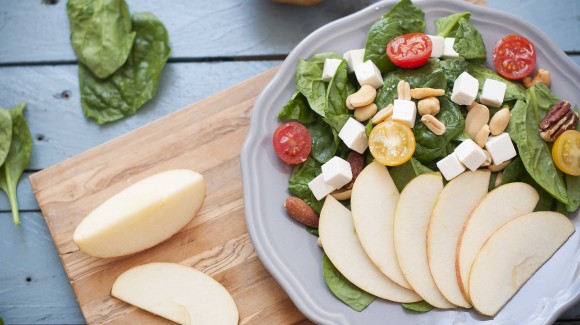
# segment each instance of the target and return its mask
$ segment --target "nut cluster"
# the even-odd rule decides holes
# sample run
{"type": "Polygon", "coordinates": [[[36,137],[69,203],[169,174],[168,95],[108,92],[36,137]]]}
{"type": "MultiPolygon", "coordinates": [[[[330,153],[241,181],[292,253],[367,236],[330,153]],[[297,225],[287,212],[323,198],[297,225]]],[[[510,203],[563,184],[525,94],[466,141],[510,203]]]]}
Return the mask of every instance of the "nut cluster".
{"type": "Polygon", "coordinates": [[[577,114],[572,110],[571,105],[568,101],[561,101],[551,109],[540,123],[539,127],[540,135],[546,142],[554,142],[558,136],[565,131],[575,129],[578,124],[579,118],[577,114]]]}

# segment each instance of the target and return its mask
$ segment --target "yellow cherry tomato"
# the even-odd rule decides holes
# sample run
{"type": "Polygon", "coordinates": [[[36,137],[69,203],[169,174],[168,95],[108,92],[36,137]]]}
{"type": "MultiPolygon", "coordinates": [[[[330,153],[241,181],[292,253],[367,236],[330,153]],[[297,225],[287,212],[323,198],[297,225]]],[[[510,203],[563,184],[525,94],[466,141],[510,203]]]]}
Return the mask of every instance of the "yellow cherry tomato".
{"type": "Polygon", "coordinates": [[[564,173],[575,176],[580,176],[580,131],[568,130],[561,134],[556,140],[552,148],[552,156],[555,164],[564,173]]]}
{"type": "Polygon", "coordinates": [[[395,166],[403,164],[411,158],[415,150],[416,142],[413,132],[409,127],[399,122],[391,120],[387,120],[374,127],[369,136],[369,144],[370,152],[377,162],[387,166],[395,166]]]}

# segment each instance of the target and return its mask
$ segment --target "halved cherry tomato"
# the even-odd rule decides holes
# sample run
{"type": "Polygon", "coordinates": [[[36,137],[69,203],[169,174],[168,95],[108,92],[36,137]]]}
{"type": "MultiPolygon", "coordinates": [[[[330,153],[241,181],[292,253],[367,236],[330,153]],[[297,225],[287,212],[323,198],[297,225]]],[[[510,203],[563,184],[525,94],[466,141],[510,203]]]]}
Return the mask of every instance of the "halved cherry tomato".
{"type": "Polygon", "coordinates": [[[392,39],[388,44],[386,50],[386,54],[392,63],[399,67],[410,69],[419,67],[425,64],[428,60],[432,52],[432,43],[430,38],[426,35],[422,33],[410,33],[392,39]]]}
{"type": "Polygon", "coordinates": [[[388,120],[374,127],[369,136],[369,146],[372,156],[380,163],[387,166],[395,166],[400,165],[409,160],[415,151],[416,141],[412,130],[407,126],[399,122],[391,120],[388,120]]]}
{"type": "Polygon", "coordinates": [[[279,158],[288,164],[298,164],[306,161],[311,150],[312,146],[312,141],[311,136],[307,128],[303,125],[297,122],[288,122],[279,126],[274,133],[273,138],[273,143],[274,149],[279,158]]]}
{"type": "Polygon", "coordinates": [[[529,40],[522,36],[514,34],[510,34],[497,42],[492,52],[493,64],[499,74],[505,78],[511,80],[517,80],[522,79],[532,73],[536,65],[536,53],[534,45],[529,40]]]}
{"type": "Polygon", "coordinates": [[[564,173],[575,176],[580,176],[580,131],[568,130],[561,134],[554,143],[552,149],[552,156],[555,164],[564,173]]]}

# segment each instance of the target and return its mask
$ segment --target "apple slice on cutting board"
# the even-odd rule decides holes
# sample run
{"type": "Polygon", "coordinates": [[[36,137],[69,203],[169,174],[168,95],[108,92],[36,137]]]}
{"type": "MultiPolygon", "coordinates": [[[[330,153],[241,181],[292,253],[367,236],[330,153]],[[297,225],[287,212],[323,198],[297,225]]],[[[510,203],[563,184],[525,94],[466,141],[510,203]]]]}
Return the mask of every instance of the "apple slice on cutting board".
{"type": "Polygon", "coordinates": [[[470,275],[469,286],[469,292],[474,308],[483,315],[494,316],[524,284],[558,249],[575,231],[574,226],[567,217],[559,213],[544,211],[527,214],[516,218],[499,228],[487,241],[475,259],[470,275]]]}
{"type": "Polygon", "coordinates": [[[457,245],[456,268],[457,281],[465,297],[469,302],[469,276],[474,260],[488,238],[503,225],[512,220],[518,217],[533,211],[539,199],[539,195],[533,187],[525,183],[517,182],[500,186],[487,194],[472,212],[464,225],[457,245]]]}
{"type": "Polygon", "coordinates": [[[238,324],[239,314],[234,300],[225,288],[211,277],[195,269],[175,263],[151,263],[132,268],[119,276],[113,284],[111,295],[130,304],[180,324],[213,325],[233,325],[238,324]]]}
{"type": "Polygon", "coordinates": [[[378,297],[397,302],[409,303],[422,300],[416,293],[397,284],[381,272],[366,254],[356,234],[351,212],[332,196],[327,196],[320,214],[319,229],[320,240],[325,253],[333,264],[340,272],[345,277],[355,285],[361,289],[378,297]]]}
{"type": "Polygon", "coordinates": [[[438,198],[430,218],[427,236],[427,255],[432,276],[439,290],[448,301],[455,305],[467,308],[472,307],[464,297],[459,286],[455,272],[455,264],[457,244],[463,226],[469,215],[487,193],[490,176],[490,171],[467,171],[450,181],[443,189],[438,198]]]}
{"type": "Polygon", "coordinates": [[[428,303],[439,308],[455,308],[441,293],[435,283],[430,272],[427,257],[427,229],[432,212],[438,196],[443,188],[442,178],[440,174],[431,173],[420,175],[407,184],[400,195],[395,213],[394,224],[394,240],[396,255],[403,273],[407,280],[415,291],[428,303]]]}
{"type": "Polygon", "coordinates": [[[366,253],[374,263],[385,275],[398,284],[408,289],[412,289],[410,285],[405,278],[400,268],[396,257],[393,238],[393,230],[395,209],[399,198],[399,193],[386,167],[374,161],[363,169],[354,182],[351,198],[352,215],[357,235],[366,253]]]}

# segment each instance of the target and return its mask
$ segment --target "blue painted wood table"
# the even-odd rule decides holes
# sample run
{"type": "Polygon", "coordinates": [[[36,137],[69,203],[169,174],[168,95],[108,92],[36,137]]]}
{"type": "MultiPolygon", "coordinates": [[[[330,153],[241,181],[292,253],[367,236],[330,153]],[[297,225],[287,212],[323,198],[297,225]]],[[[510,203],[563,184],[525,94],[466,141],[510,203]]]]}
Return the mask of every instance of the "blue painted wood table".
{"type": "MultiPolygon", "coordinates": [[[[295,45],[316,28],[360,9],[373,1],[326,0],[316,7],[297,7],[273,3],[268,0],[176,1],[128,0],[131,12],[152,11],[164,22],[169,32],[172,49],[171,57],[164,71],[157,96],[134,116],[106,126],[100,126],[83,118],[79,101],[76,59],[69,43],[69,30],[64,0],[2,0],[0,7],[0,107],[11,107],[22,101],[27,101],[27,117],[34,140],[32,159],[18,189],[22,221],[22,226],[18,228],[12,224],[8,201],[0,194],[0,315],[7,324],[82,324],[84,320],[28,181],[29,175],[89,149],[278,65],[295,45]]],[[[574,0],[487,0],[488,5],[517,15],[535,24],[554,40],[576,63],[580,64],[580,1],[574,0]]],[[[560,323],[580,322],[580,303],[560,317],[560,323]]]]}

